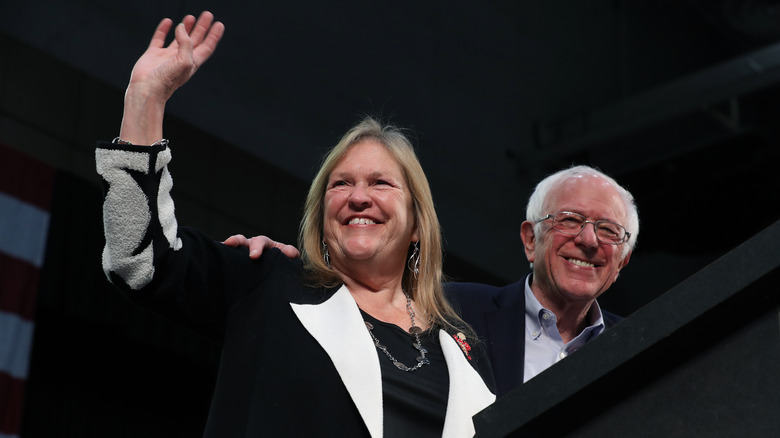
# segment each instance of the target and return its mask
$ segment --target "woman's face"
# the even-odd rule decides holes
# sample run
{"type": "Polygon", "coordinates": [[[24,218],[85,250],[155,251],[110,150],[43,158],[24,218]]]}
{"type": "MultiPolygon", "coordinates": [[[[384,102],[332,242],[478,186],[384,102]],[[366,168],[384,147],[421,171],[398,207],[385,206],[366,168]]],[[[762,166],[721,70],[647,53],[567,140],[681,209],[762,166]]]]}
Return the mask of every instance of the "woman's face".
{"type": "Polygon", "coordinates": [[[380,262],[386,264],[398,263],[403,267],[410,242],[418,240],[415,221],[412,211],[412,200],[399,164],[383,145],[372,139],[365,139],[351,146],[346,155],[333,170],[329,178],[324,197],[324,237],[328,247],[332,266],[338,270],[341,264],[359,262],[380,262]]]}

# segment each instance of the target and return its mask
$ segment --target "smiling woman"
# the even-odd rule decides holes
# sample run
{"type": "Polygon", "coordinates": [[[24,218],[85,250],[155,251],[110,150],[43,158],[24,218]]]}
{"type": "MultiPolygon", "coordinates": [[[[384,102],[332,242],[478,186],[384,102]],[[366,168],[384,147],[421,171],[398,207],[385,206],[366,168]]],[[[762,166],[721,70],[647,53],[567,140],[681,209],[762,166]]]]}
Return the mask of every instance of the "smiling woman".
{"type": "Polygon", "coordinates": [[[104,224],[106,239],[102,265],[109,279],[134,301],[192,327],[222,336],[224,342],[219,374],[205,436],[465,436],[475,433],[471,417],[494,401],[490,368],[470,329],[455,314],[442,294],[442,252],[440,231],[428,184],[409,140],[398,130],[368,118],[352,128],[326,156],[308,194],[300,233],[301,259],[290,260],[279,251],[266,251],[258,261],[246,257],[246,251],[219,244],[196,230],[178,226],[173,207],[169,141],[161,140],[163,112],[167,99],[207,60],[221,38],[224,27],[205,11],[198,20],[188,15],[175,29],[175,40],[166,48],[162,44],[173,23],[162,20],[147,51],[137,61],[127,90],[120,136],[113,143],[99,142],[96,154],[98,173],[105,179],[104,224]]]}
{"type": "Polygon", "coordinates": [[[465,326],[444,298],[442,291],[442,249],[440,228],[428,182],[410,143],[400,130],[390,126],[383,126],[376,120],[367,118],[350,130],[325,158],[313,181],[306,203],[299,241],[303,261],[310,279],[323,287],[343,283],[345,274],[350,273],[360,279],[371,278],[369,288],[379,289],[382,282],[401,280],[401,288],[411,293],[416,305],[435,322],[455,329],[465,326]],[[376,256],[360,261],[356,252],[358,246],[374,241],[376,256]],[[417,247],[416,258],[421,265],[416,275],[403,268],[417,247]],[[327,248],[327,254],[336,265],[335,269],[325,263],[323,247],[327,248]],[[362,222],[374,222],[375,227],[348,223],[355,220],[362,222]],[[347,242],[355,249],[346,251],[347,242]]]}
{"type": "Polygon", "coordinates": [[[374,140],[364,140],[352,146],[347,154],[332,171],[325,195],[325,220],[323,228],[324,242],[330,249],[331,268],[341,274],[346,284],[356,289],[358,284],[347,279],[352,277],[367,278],[371,283],[365,286],[372,291],[387,288],[398,288],[392,284],[402,279],[397,274],[403,271],[406,256],[414,242],[419,242],[413,216],[411,197],[404,180],[400,167],[383,146],[374,140]],[[361,271],[371,269],[370,273],[361,271]]]}

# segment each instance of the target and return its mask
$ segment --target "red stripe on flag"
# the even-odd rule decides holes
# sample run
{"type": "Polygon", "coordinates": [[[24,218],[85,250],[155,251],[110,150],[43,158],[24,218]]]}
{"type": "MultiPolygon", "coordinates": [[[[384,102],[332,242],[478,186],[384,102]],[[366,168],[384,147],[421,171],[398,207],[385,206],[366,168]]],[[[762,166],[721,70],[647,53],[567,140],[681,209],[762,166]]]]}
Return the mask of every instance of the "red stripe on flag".
{"type": "Polygon", "coordinates": [[[13,313],[26,320],[31,321],[34,317],[39,278],[39,269],[29,263],[6,255],[0,252],[0,310],[10,313],[13,313]]]}
{"type": "Polygon", "coordinates": [[[3,394],[2,401],[2,409],[0,409],[0,433],[8,435],[18,435],[20,427],[21,421],[25,380],[17,379],[11,377],[5,373],[0,372],[0,394],[3,394]]]}
{"type": "Polygon", "coordinates": [[[0,143],[0,191],[47,211],[49,210],[50,201],[54,177],[54,170],[49,166],[25,154],[0,143]]]}

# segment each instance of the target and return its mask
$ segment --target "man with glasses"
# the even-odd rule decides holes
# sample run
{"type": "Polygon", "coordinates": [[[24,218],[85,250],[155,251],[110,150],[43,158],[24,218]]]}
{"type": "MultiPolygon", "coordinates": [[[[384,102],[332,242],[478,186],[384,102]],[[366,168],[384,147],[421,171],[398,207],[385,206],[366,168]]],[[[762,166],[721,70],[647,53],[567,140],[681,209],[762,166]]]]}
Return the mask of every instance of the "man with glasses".
{"type": "MultiPolygon", "coordinates": [[[[575,166],[550,175],[537,185],[528,202],[525,222],[521,223],[521,237],[532,272],[521,281],[502,287],[473,283],[449,283],[445,286],[448,298],[464,319],[486,343],[493,369],[499,397],[575,351],[591,339],[618,322],[622,318],[602,310],[596,299],[614,283],[620,271],[628,262],[636,242],[639,229],[638,213],[632,195],[609,176],[588,166],[575,166]]],[[[297,257],[297,250],[291,246],[278,243],[264,236],[248,239],[236,234],[224,242],[232,246],[249,246],[251,257],[258,257],[264,248],[277,247],[290,257],[297,257]]]]}
{"type": "Polygon", "coordinates": [[[533,271],[522,280],[504,287],[496,287],[472,283],[448,283],[447,289],[448,296],[464,318],[486,342],[492,362],[499,396],[504,394],[575,351],[591,339],[618,322],[620,318],[601,309],[596,299],[613,284],[622,268],[627,264],[636,241],[639,225],[637,210],[631,194],[602,172],[587,166],[576,166],[548,176],[537,185],[528,202],[526,220],[521,226],[521,240],[533,271]]]}

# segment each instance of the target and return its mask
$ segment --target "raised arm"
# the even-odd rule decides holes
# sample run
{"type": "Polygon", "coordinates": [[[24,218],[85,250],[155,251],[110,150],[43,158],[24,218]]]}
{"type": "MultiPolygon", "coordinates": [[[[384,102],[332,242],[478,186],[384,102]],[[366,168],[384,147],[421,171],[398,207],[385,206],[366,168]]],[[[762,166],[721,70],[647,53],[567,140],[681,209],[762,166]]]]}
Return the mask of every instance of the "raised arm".
{"type": "Polygon", "coordinates": [[[186,83],[212,54],[223,35],[225,27],[221,22],[215,22],[213,14],[204,10],[197,20],[191,15],[185,16],[181,23],[175,26],[173,41],[165,48],[165,40],[173,24],[172,20],[165,18],[158,25],[147,49],[135,64],[125,96],[123,119],[119,136],[122,141],[142,145],[150,145],[163,139],[162,129],[165,106],[174,91],[186,83]]]}
{"type": "Polygon", "coordinates": [[[172,180],[167,168],[172,154],[165,144],[147,148],[162,139],[162,126],[165,104],[175,90],[187,82],[214,51],[224,32],[224,25],[214,21],[211,12],[203,12],[197,20],[189,14],[176,27],[174,40],[165,48],[165,39],[172,26],[172,21],[166,18],[159,23],[148,47],[135,64],[125,96],[124,113],[119,144],[98,143],[96,154],[97,171],[104,180],[104,228],[106,243],[103,255],[103,268],[112,281],[125,284],[130,290],[138,290],[150,283],[155,275],[156,265],[169,250],[179,251],[182,246],[170,191],[172,186],[172,180]]]}

